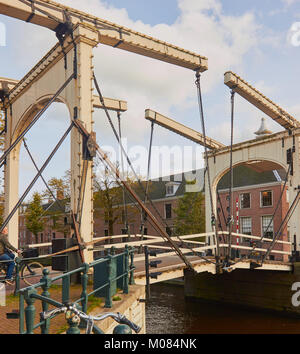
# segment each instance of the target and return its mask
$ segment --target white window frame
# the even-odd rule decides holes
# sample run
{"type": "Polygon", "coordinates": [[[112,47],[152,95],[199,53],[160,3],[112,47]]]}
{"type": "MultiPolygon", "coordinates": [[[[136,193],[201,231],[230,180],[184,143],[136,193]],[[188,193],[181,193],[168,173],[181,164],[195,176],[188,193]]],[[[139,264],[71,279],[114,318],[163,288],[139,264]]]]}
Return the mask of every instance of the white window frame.
{"type": "Polygon", "coordinates": [[[243,227],[243,220],[246,219],[250,219],[251,229],[250,236],[252,233],[252,217],[248,216],[242,216],[244,217],[240,217],[240,231],[243,235],[244,234],[243,227]]]}
{"type": "Polygon", "coordinates": [[[239,197],[240,203],[240,209],[243,210],[247,209],[251,209],[251,194],[250,192],[246,192],[244,193],[240,193],[239,197]],[[245,194],[249,194],[250,204],[250,206],[246,208],[243,208],[242,205],[242,195],[243,195],[245,194]]]}
{"type": "Polygon", "coordinates": [[[260,207],[263,208],[268,208],[273,207],[273,190],[267,189],[269,190],[264,190],[260,191],[260,207]],[[262,203],[263,198],[262,195],[263,192],[271,192],[272,204],[267,206],[263,206],[262,203]]]}
{"type": "MultiPolygon", "coordinates": [[[[266,217],[268,217],[272,219],[272,215],[262,215],[261,218],[261,234],[263,237],[264,233],[263,218],[266,217]]],[[[272,237],[264,236],[264,237],[272,239],[274,238],[274,219],[272,220],[271,229],[273,233],[273,236],[272,237]]],[[[268,225],[270,220],[269,220],[267,225],[266,226],[268,225]]],[[[270,228],[269,229],[270,231],[270,228]]]]}

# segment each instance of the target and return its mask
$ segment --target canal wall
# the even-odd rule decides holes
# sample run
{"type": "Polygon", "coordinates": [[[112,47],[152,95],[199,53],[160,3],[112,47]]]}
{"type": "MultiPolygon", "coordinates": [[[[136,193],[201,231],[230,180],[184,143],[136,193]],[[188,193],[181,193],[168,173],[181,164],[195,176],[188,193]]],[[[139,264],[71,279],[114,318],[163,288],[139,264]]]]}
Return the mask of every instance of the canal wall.
{"type": "MultiPolygon", "coordinates": [[[[145,302],[141,301],[145,299],[145,286],[135,285],[131,285],[130,288],[129,294],[118,293],[117,295],[122,299],[119,301],[113,301],[113,308],[104,308],[104,306],[95,308],[94,310],[89,313],[89,315],[98,315],[99,313],[103,314],[106,312],[119,312],[124,315],[130,320],[142,328],[139,334],[146,334],[146,319],[145,302]]],[[[118,324],[117,322],[110,318],[109,318],[95,324],[103,330],[105,334],[112,334],[114,329],[118,324]]],[[[132,334],[135,334],[134,330],[132,334]]]]}
{"type": "MultiPolygon", "coordinates": [[[[218,274],[218,275],[206,272],[196,274],[186,269],[184,273],[184,278],[185,298],[212,301],[265,310],[277,311],[287,315],[295,315],[300,316],[300,306],[293,306],[292,301],[293,295],[297,297],[296,291],[292,289],[292,285],[296,282],[300,282],[300,263],[295,263],[291,272],[263,270],[253,269],[255,270],[237,269],[229,273],[218,274]]],[[[300,294],[297,299],[300,299],[300,294]]]]}

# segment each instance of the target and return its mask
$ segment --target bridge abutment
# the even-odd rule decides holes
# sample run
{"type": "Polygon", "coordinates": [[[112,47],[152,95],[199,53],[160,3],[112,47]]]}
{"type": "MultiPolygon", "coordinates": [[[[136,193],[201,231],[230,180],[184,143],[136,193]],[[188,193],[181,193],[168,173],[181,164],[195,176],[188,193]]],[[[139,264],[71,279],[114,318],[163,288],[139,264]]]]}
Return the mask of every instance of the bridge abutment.
{"type": "Polygon", "coordinates": [[[231,304],[237,306],[273,311],[277,311],[287,315],[295,315],[300,316],[300,306],[295,306],[297,302],[297,287],[292,288],[293,284],[300,281],[300,263],[294,263],[293,271],[289,272],[281,271],[236,269],[230,273],[216,274],[216,275],[206,272],[195,274],[185,268],[184,275],[184,282],[185,296],[190,299],[216,302],[220,303],[231,304]]]}

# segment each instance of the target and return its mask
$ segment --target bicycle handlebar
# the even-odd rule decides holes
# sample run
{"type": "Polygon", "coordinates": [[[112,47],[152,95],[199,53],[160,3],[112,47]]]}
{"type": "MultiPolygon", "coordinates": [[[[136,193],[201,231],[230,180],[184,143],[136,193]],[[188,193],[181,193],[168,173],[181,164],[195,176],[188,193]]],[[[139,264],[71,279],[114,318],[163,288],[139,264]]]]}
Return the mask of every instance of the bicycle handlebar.
{"type": "Polygon", "coordinates": [[[42,321],[48,319],[53,316],[54,317],[61,313],[66,313],[68,310],[79,316],[79,318],[85,320],[88,324],[86,333],[91,333],[93,326],[93,321],[100,321],[106,318],[110,317],[120,324],[124,324],[129,326],[133,330],[138,334],[142,328],[131,321],[124,315],[118,312],[116,313],[109,312],[99,316],[90,316],[79,310],[78,310],[74,304],[71,305],[64,306],[49,311],[45,311],[40,313],[40,320],[42,321]]]}

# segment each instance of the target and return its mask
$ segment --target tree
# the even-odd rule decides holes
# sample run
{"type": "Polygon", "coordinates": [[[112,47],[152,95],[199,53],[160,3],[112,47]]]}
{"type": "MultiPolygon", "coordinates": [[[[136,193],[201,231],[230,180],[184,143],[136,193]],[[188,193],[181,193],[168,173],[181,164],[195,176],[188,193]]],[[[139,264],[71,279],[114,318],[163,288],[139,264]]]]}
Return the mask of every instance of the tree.
{"type": "MultiPolygon", "coordinates": [[[[114,227],[116,223],[125,223],[124,216],[124,207],[123,190],[121,186],[110,176],[108,171],[106,170],[94,177],[94,201],[95,217],[99,217],[104,219],[105,223],[107,224],[108,232],[110,236],[114,235],[114,227]]],[[[127,205],[127,209],[128,223],[133,219],[136,213],[136,209],[132,206],[127,205]]],[[[131,179],[129,175],[126,180],[131,186],[135,185],[132,178],[131,179]]]]}
{"type": "Polygon", "coordinates": [[[42,194],[43,198],[50,200],[54,200],[52,194],[59,199],[66,199],[70,198],[70,188],[69,177],[69,173],[70,172],[66,171],[65,176],[61,178],[52,177],[47,183],[52,193],[47,189],[42,194]]]}
{"type": "Polygon", "coordinates": [[[54,201],[52,194],[58,199],[58,202],[54,202],[46,213],[51,223],[51,228],[57,232],[63,233],[65,238],[69,232],[70,234],[70,218],[68,219],[66,212],[66,205],[70,200],[70,170],[67,170],[62,178],[52,177],[47,183],[52,193],[47,189],[43,192],[42,196],[49,201],[54,201]]]}
{"type": "Polygon", "coordinates": [[[174,208],[174,212],[176,216],[174,220],[174,230],[177,235],[184,235],[195,234],[205,232],[205,218],[204,197],[201,192],[186,192],[183,197],[179,199],[178,204],[176,208],[174,208]]]}
{"type": "Polygon", "coordinates": [[[38,233],[43,231],[45,225],[45,221],[43,217],[44,210],[42,206],[42,199],[41,195],[37,192],[36,191],[33,195],[33,199],[32,200],[29,204],[26,211],[25,217],[25,221],[27,229],[33,233],[35,235],[36,243],[38,243],[38,233]]]}

